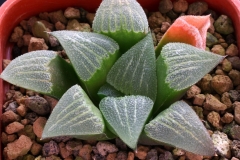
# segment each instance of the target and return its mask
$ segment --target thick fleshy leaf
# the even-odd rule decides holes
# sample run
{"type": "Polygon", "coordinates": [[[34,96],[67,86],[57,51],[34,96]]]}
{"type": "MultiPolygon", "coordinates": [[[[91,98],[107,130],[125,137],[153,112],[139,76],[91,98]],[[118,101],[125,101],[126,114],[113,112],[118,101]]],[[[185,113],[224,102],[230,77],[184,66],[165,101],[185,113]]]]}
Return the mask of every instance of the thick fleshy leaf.
{"type": "Polygon", "coordinates": [[[157,60],[157,67],[158,87],[157,98],[156,103],[154,107],[154,115],[158,114],[160,110],[163,110],[171,105],[175,101],[181,98],[190,87],[191,86],[199,81],[203,76],[209,72],[220,62],[221,62],[224,57],[192,46],[187,44],[179,43],[169,43],[164,46],[162,50],[160,55],[157,60]]]}
{"type": "Polygon", "coordinates": [[[116,40],[120,47],[120,50],[124,53],[140,40],[143,39],[148,32],[148,23],[146,15],[144,11],[140,5],[136,0],[103,0],[96,13],[96,15],[93,22],[93,28],[94,32],[101,33],[106,35],[116,40]]]}
{"type": "Polygon", "coordinates": [[[88,140],[98,140],[111,139],[115,137],[111,132],[106,129],[102,115],[98,108],[94,106],[94,105],[89,98],[82,88],[78,85],[75,85],[69,89],[62,97],[57,104],[53,110],[44,128],[42,136],[43,139],[46,138],[62,136],[69,136],[81,139],[88,140]]]}
{"type": "Polygon", "coordinates": [[[156,78],[156,62],[153,44],[151,34],[148,34],[145,38],[135,45],[123,55],[117,61],[113,66],[109,72],[107,76],[107,82],[115,88],[123,93],[127,95],[142,95],[151,98],[154,102],[156,98],[157,83],[156,78]]]}
{"type": "Polygon", "coordinates": [[[40,93],[52,96],[59,99],[67,90],[69,88],[77,83],[78,83],[78,78],[72,66],[63,59],[57,55],[55,51],[48,51],[42,50],[40,51],[36,51],[30,52],[18,57],[12,61],[2,73],[1,78],[10,83],[27,89],[33,90],[40,93]]]}
{"type": "Polygon", "coordinates": [[[99,88],[98,95],[101,99],[107,97],[117,97],[124,96],[124,94],[117,90],[112,86],[109,84],[108,83],[104,84],[100,89],[99,88]]]}
{"type": "Polygon", "coordinates": [[[124,96],[126,97],[121,97],[117,98],[111,97],[104,98],[100,103],[100,109],[111,131],[118,135],[130,148],[135,149],[136,149],[137,144],[139,137],[146,122],[151,112],[151,110],[153,106],[153,102],[150,98],[143,96],[124,96]]]}
{"type": "Polygon", "coordinates": [[[204,155],[209,156],[213,156],[215,152],[213,144],[209,134],[199,118],[190,106],[186,102],[182,101],[178,101],[173,104],[167,109],[160,113],[158,116],[145,126],[144,133],[150,138],[161,143],[169,144],[169,145],[177,147],[196,154],[204,155]]]}
{"type": "Polygon", "coordinates": [[[115,62],[119,57],[119,46],[115,41],[108,37],[100,34],[94,33],[85,32],[71,31],[58,31],[50,33],[58,39],[65,50],[77,74],[80,78],[84,87],[87,91],[91,98],[95,100],[98,98],[97,93],[100,88],[106,81],[106,77],[110,69],[115,62]]]}
{"type": "Polygon", "coordinates": [[[207,31],[210,26],[210,15],[204,16],[195,16],[190,15],[186,16],[182,16],[175,20],[174,22],[164,35],[158,45],[155,51],[156,51],[156,56],[158,57],[160,53],[163,46],[170,42],[180,42],[189,44],[201,49],[205,49],[206,47],[206,41],[207,31]]]}

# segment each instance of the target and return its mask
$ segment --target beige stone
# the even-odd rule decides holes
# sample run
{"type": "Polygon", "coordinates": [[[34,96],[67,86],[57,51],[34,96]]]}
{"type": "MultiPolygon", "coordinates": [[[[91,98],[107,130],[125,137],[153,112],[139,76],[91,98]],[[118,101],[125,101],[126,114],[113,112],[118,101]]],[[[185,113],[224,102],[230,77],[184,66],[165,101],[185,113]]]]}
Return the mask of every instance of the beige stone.
{"type": "Polygon", "coordinates": [[[233,103],[234,111],[234,119],[239,125],[240,123],[240,102],[235,102],[233,103]]]}
{"type": "Polygon", "coordinates": [[[91,154],[92,150],[92,147],[88,144],[86,144],[86,146],[85,144],[81,150],[79,150],[79,156],[83,158],[85,160],[92,160],[91,154]]]}
{"type": "Polygon", "coordinates": [[[215,76],[214,76],[211,82],[211,85],[214,90],[219,94],[221,95],[222,94],[225,92],[227,92],[231,90],[232,88],[233,90],[233,84],[231,80],[228,76],[222,75],[217,75],[215,76]]]}
{"type": "Polygon", "coordinates": [[[19,139],[11,143],[9,143],[8,142],[7,147],[4,148],[4,150],[6,153],[9,159],[15,159],[20,156],[22,156],[26,154],[27,154],[30,149],[32,145],[32,142],[30,138],[26,136],[23,135],[19,137],[19,139]]]}
{"type": "Polygon", "coordinates": [[[61,157],[65,158],[69,157],[72,153],[72,152],[66,149],[66,147],[65,143],[62,142],[58,144],[61,157]]]}
{"type": "Polygon", "coordinates": [[[217,98],[210,94],[206,94],[206,102],[204,102],[203,106],[206,110],[210,110],[211,112],[211,110],[216,111],[223,111],[227,109],[227,106],[219,101],[217,98]]]}
{"type": "Polygon", "coordinates": [[[20,116],[24,117],[27,113],[28,109],[24,106],[26,105],[21,105],[23,104],[19,105],[19,106],[16,110],[20,116]]]}
{"type": "Polygon", "coordinates": [[[195,96],[193,102],[194,105],[202,106],[204,102],[206,97],[205,96],[204,94],[199,94],[195,96]]]}
{"type": "Polygon", "coordinates": [[[36,156],[37,155],[42,151],[42,145],[36,142],[33,142],[32,146],[30,150],[32,154],[32,155],[36,156]]]}
{"type": "Polygon", "coordinates": [[[117,155],[117,153],[109,153],[106,158],[106,160],[115,160],[115,159],[117,155]]]}
{"type": "Polygon", "coordinates": [[[223,127],[220,125],[220,117],[219,113],[218,113],[214,111],[211,112],[207,115],[207,119],[215,128],[220,129],[223,127]]]}
{"type": "Polygon", "coordinates": [[[228,113],[225,113],[223,117],[222,116],[221,120],[223,123],[227,123],[227,124],[232,122],[234,118],[234,116],[230,113],[226,112],[228,113]]]}
{"type": "Polygon", "coordinates": [[[147,153],[150,149],[149,147],[145,146],[138,146],[135,152],[135,156],[140,159],[142,159],[140,160],[146,159],[147,153]]]}
{"type": "Polygon", "coordinates": [[[45,42],[43,38],[39,38],[31,37],[28,48],[28,52],[32,51],[41,50],[47,50],[48,48],[48,47],[45,42]]]}
{"type": "Polygon", "coordinates": [[[224,92],[226,93],[223,93],[221,98],[221,102],[227,106],[227,108],[228,108],[232,107],[232,103],[228,92],[224,92]]]}
{"type": "Polygon", "coordinates": [[[240,72],[237,70],[231,70],[229,73],[229,77],[230,77],[232,81],[234,86],[236,86],[240,85],[240,72]]]}
{"type": "Polygon", "coordinates": [[[192,160],[203,160],[203,156],[195,154],[190,152],[186,152],[186,154],[185,154],[187,159],[192,160]]]}
{"type": "Polygon", "coordinates": [[[187,93],[186,91],[186,98],[188,99],[193,98],[197,95],[201,93],[201,90],[198,86],[194,85],[189,88],[191,89],[188,89],[187,93]]]}
{"type": "Polygon", "coordinates": [[[18,132],[24,128],[24,125],[20,124],[22,123],[17,122],[13,122],[11,123],[8,125],[7,125],[5,129],[6,133],[10,134],[17,133],[18,132]]]}
{"type": "Polygon", "coordinates": [[[37,137],[40,138],[42,137],[42,133],[45,125],[47,121],[48,120],[44,117],[39,117],[33,124],[33,130],[37,137]]]}
{"type": "Polygon", "coordinates": [[[134,160],[134,159],[135,156],[133,152],[128,152],[128,156],[127,160],[134,160]]]}
{"type": "Polygon", "coordinates": [[[20,120],[20,116],[15,113],[11,110],[7,111],[2,114],[2,122],[6,124],[9,123],[16,121],[19,121],[20,120]]]}
{"type": "Polygon", "coordinates": [[[80,18],[80,10],[72,7],[68,7],[64,12],[64,16],[67,18],[72,19],[76,18],[80,18]]]}
{"type": "Polygon", "coordinates": [[[226,51],[226,55],[231,56],[238,56],[238,51],[239,51],[237,46],[235,44],[231,44],[227,49],[226,51]]]}
{"type": "Polygon", "coordinates": [[[185,0],[177,0],[173,2],[173,11],[177,13],[183,13],[187,11],[188,7],[188,2],[185,0]]]}

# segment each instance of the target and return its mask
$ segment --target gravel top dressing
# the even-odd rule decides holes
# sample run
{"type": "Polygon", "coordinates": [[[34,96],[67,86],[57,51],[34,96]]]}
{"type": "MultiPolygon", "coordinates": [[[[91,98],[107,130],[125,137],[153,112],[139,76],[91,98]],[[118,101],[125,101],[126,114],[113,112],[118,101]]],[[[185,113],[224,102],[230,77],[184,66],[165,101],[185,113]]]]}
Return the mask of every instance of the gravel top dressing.
{"type": "MultiPolygon", "coordinates": [[[[194,110],[202,121],[211,136],[216,152],[215,156],[211,157],[206,157],[198,155],[176,148],[165,146],[147,146],[139,144],[136,150],[132,150],[118,138],[108,141],[89,141],[79,140],[69,137],[63,137],[41,140],[41,136],[48,117],[57,103],[56,99],[28,90],[12,85],[6,95],[6,101],[3,107],[2,121],[3,127],[1,139],[3,146],[4,159],[31,160],[89,160],[93,159],[98,160],[132,160],[136,159],[147,160],[222,160],[240,160],[240,64],[239,53],[234,33],[234,29],[231,20],[225,15],[221,15],[209,9],[207,4],[201,1],[189,4],[184,0],[177,0],[173,2],[169,0],[162,0],[159,5],[159,12],[146,12],[155,46],[157,45],[163,35],[168,29],[177,17],[184,15],[206,15],[211,14],[211,25],[208,31],[206,39],[206,50],[227,57],[216,68],[206,75],[196,84],[191,87],[184,96],[183,100],[189,104],[194,110]]],[[[95,13],[90,13],[81,8],[68,7],[67,9],[50,12],[45,12],[22,21],[15,27],[9,41],[14,43],[12,54],[14,58],[27,52],[39,50],[53,50],[68,62],[70,62],[64,50],[56,38],[48,34],[47,32],[59,30],[69,30],[90,32],[95,13]]],[[[5,59],[4,62],[4,69],[11,61],[5,59]]]]}

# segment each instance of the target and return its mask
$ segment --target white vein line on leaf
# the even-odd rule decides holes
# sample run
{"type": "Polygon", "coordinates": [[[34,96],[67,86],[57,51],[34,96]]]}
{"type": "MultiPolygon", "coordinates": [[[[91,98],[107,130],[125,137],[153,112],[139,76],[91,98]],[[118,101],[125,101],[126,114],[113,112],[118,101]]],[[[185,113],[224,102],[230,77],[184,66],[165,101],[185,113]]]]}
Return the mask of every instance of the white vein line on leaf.
{"type": "MultiPolygon", "coordinates": [[[[65,123],[61,125],[58,125],[61,127],[68,126],[69,123],[70,125],[78,122],[85,122],[86,119],[86,117],[88,117],[89,114],[90,118],[94,118],[95,117],[90,117],[93,115],[89,113],[89,111],[85,112],[83,112],[75,117],[73,118],[70,119],[72,120],[69,120],[65,123]],[[84,117],[85,120],[81,121],[78,121],[82,119],[82,116],[85,116],[86,115],[88,116],[84,117]]],[[[79,123],[77,124],[81,124],[83,123],[79,123]]]]}
{"type": "MultiPolygon", "coordinates": [[[[133,62],[133,58],[132,56],[128,64],[127,65],[127,66],[124,71],[122,75],[121,83],[122,82],[124,82],[124,79],[127,79],[125,78],[130,69],[129,69],[133,62]]],[[[124,87],[122,88],[126,88],[127,83],[124,83],[124,87]]],[[[116,83],[116,82],[115,81],[115,83],[116,83]]]]}
{"type": "MultiPolygon", "coordinates": [[[[126,102],[126,100],[123,100],[124,111],[127,125],[127,128],[130,135],[128,136],[132,137],[131,126],[130,128],[129,122],[129,118],[127,112],[128,114],[127,110],[127,106],[128,106],[126,102]]],[[[123,127],[124,127],[124,126],[123,125],[123,127]]]]}
{"type": "Polygon", "coordinates": [[[57,119],[63,119],[73,112],[76,112],[76,109],[78,110],[80,110],[85,109],[87,113],[88,112],[90,111],[84,106],[84,103],[80,103],[82,104],[76,106],[75,108],[74,106],[75,109],[73,109],[69,112],[67,112],[69,114],[66,114],[66,112],[65,111],[72,108],[70,107],[73,107],[74,105],[79,103],[79,100],[76,100],[71,103],[66,107],[57,115],[57,119]]]}
{"type": "Polygon", "coordinates": [[[198,60],[183,62],[179,63],[173,62],[170,64],[174,64],[170,67],[173,68],[186,67],[184,69],[188,67],[188,66],[195,65],[196,67],[200,67],[203,65],[201,64],[202,62],[207,63],[212,62],[212,60],[211,59],[207,60],[198,60]],[[199,62],[201,63],[198,63],[199,62]]]}
{"type": "MultiPolygon", "coordinates": [[[[137,115],[137,99],[134,99],[134,123],[136,123],[137,115]]],[[[139,108],[140,110],[140,107],[139,108]]]]}
{"type": "MultiPolygon", "coordinates": [[[[177,121],[172,118],[175,117],[171,114],[170,113],[168,117],[166,117],[166,119],[175,124],[184,131],[188,133],[190,136],[201,144],[202,144],[203,147],[204,145],[204,144],[201,140],[194,136],[192,132],[188,130],[187,129],[186,127],[177,121]]],[[[192,126],[190,125],[189,124],[184,117],[181,116],[178,112],[174,111],[172,112],[176,114],[186,123],[184,124],[188,124],[188,126],[192,126]]]]}
{"type": "MultiPolygon", "coordinates": [[[[99,68],[96,66],[95,65],[89,57],[90,55],[91,57],[91,54],[97,55],[94,53],[90,53],[92,54],[82,52],[80,49],[79,52],[84,60],[85,60],[94,68],[99,68]]],[[[84,48],[88,51],[90,51],[90,49],[79,42],[77,42],[77,44],[75,46],[79,45],[83,47],[81,48],[84,48]]],[[[92,50],[91,52],[93,52],[92,50]]]]}
{"type": "MultiPolygon", "coordinates": [[[[183,68],[178,69],[180,70],[175,70],[173,71],[172,69],[170,74],[169,71],[167,77],[171,77],[175,75],[178,75],[180,73],[184,73],[179,71],[185,70],[183,71],[189,70],[187,71],[191,70],[189,71],[200,69],[198,67],[192,66],[193,67],[183,68]]],[[[174,81],[174,79],[171,79],[171,81],[174,81]]],[[[177,76],[176,78],[178,78],[177,76]]]]}
{"type": "Polygon", "coordinates": [[[118,118],[119,119],[122,126],[123,126],[123,123],[118,109],[116,102],[116,100],[113,100],[113,104],[114,102],[113,107],[115,108],[118,118]]]}
{"type": "Polygon", "coordinates": [[[35,74],[39,74],[40,77],[42,74],[50,76],[50,74],[46,71],[19,71],[16,73],[16,77],[18,75],[32,75],[34,73],[35,74]]]}
{"type": "Polygon", "coordinates": [[[99,124],[95,126],[99,126],[100,123],[95,122],[97,121],[97,118],[92,116],[92,117],[87,118],[81,121],[76,122],[75,121],[73,125],[70,125],[70,128],[76,126],[78,126],[82,124],[87,122],[88,121],[94,122],[92,123],[95,124],[99,124]]]}
{"type": "MultiPolygon", "coordinates": [[[[102,49],[104,53],[107,53],[108,51],[100,45],[92,40],[93,37],[90,37],[91,44],[90,44],[87,42],[83,40],[84,43],[83,44],[79,41],[77,41],[77,45],[78,45],[85,49],[90,53],[100,58],[107,57],[107,54],[104,54],[104,56],[101,56],[93,51],[94,50],[89,49],[93,46],[94,46],[99,49],[102,49]]],[[[94,40],[104,42],[106,41],[101,39],[102,38],[94,37],[94,40]]],[[[114,48],[112,45],[106,44],[108,45],[114,48]]],[[[87,36],[86,38],[88,38],[87,36]]]]}
{"type": "Polygon", "coordinates": [[[44,82],[48,84],[53,84],[48,82],[51,82],[49,80],[39,79],[30,78],[26,78],[27,80],[37,82],[44,82]]]}
{"type": "MultiPolygon", "coordinates": [[[[144,69],[145,69],[147,62],[146,64],[146,60],[144,60],[143,65],[143,71],[139,80],[139,88],[141,88],[143,83],[144,83],[143,79],[144,81],[144,76],[146,73],[144,69]]],[[[149,92],[147,88],[145,88],[147,93],[149,92]]]]}
{"type": "MultiPolygon", "coordinates": [[[[143,28],[143,31],[147,32],[145,30],[146,25],[145,27],[144,22],[142,18],[140,17],[142,17],[140,13],[141,12],[138,12],[134,10],[136,15],[137,15],[139,21],[137,21],[141,23],[141,25],[139,26],[143,26],[142,30],[143,28]]],[[[141,29],[141,28],[139,28],[140,30],[139,31],[135,30],[133,31],[138,32],[142,32],[141,29]]]]}
{"type": "Polygon", "coordinates": [[[79,51],[80,52],[82,52],[78,55],[82,57],[80,58],[83,60],[77,62],[81,64],[80,66],[83,67],[84,67],[84,68],[88,73],[89,74],[88,77],[88,79],[90,75],[91,76],[93,74],[91,70],[90,69],[91,67],[96,69],[95,66],[91,66],[92,61],[90,64],[89,61],[85,59],[85,58],[81,53],[83,52],[79,51]]]}
{"type": "MultiPolygon", "coordinates": [[[[180,116],[183,121],[184,119],[184,122],[190,126],[191,127],[195,127],[190,123],[188,122],[190,121],[186,121],[185,119],[182,115],[182,114],[177,113],[179,112],[174,111],[173,112],[179,116],[179,118],[180,116]]],[[[194,130],[193,130],[197,135],[198,131],[194,130]]],[[[180,109],[183,111],[181,108],[180,109]]]]}
{"type": "Polygon", "coordinates": [[[130,28],[129,32],[130,31],[132,31],[130,30],[135,31],[134,28],[133,22],[134,24],[133,18],[133,14],[132,9],[128,4],[127,7],[126,7],[129,14],[129,17],[125,17],[127,20],[127,18],[131,20],[129,20],[131,25],[130,28]]]}
{"type": "MultiPolygon", "coordinates": [[[[167,124],[169,123],[162,121],[160,125],[164,126],[170,130],[171,130],[176,133],[174,134],[177,135],[181,137],[182,138],[184,138],[184,136],[180,134],[179,134],[178,130],[174,129],[176,128],[170,127],[172,126],[167,124]]],[[[156,137],[158,135],[153,135],[153,137],[156,137]]],[[[157,132],[159,129],[156,129],[157,132]]],[[[156,133],[155,131],[154,133],[156,133]]],[[[158,123],[158,122],[157,121],[157,123],[158,123]]],[[[162,138],[162,137],[161,136],[161,138],[162,138]]],[[[172,136],[172,138],[173,138],[173,137],[172,136]]]]}
{"type": "Polygon", "coordinates": [[[36,69],[40,68],[46,70],[48,67],[47,66],[43,64],[43,65],[36,64],[32,64],[24,65],[26,64],[22,65],[17,65],[12,67],[11,70],[16,69],[18,70],[22,68],[27,68],[28,70],[28,68],[32,69],[34,67],[38,68],[36,69]]]}
{"type": "MultiPolygon", "coordinates": [[[[132,85],[135,78],[135,75],[136,71],[141,67],[137,67],[142,64],[143,63],[141,63],[143,58],[141,57],[143,57],[146,46],[146,43],[142,48],[140,52],[139,56],[135,56],[137,57],[137,60],[135,62],[137,61],[137,64],[134,65],[135,69],[134,67],[133,75],[131,81],[131,83],[132,85]]],[[[141,70],[141,74],[142,72],[141,77],[143,74],[143,70],[141,70]]],[[[143,67],[142,69],[144,69],[143,67]]],[[[141,80],[140,78],[139,80],[141,80]]]]}

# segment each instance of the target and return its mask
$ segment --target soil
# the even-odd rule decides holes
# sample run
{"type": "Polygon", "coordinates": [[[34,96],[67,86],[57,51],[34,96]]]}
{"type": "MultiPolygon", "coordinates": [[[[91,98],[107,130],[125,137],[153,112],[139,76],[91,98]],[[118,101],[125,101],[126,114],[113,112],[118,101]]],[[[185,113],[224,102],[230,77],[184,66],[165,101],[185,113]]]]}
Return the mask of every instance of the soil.
{"type": "MultiPolygon", "coordinates": [[[[223,62],[189,89],[183,99],[190,104],[206,127],[215,143],[216,155],[212,157],[205,157],[187,152],[183,150],[166,146],[149,146],[139,145],[136,151],[129,149],[119,138],[108,141],[86,141],[74,139],[70,137],[62,137],[45,140],[40,140],[43,128],[51,111],[57,103],[55,99],[12,85],[6,95],[6,101],[3,107],[2,123],[4,127],[1,138],[4,149],[4,159],[43,160],[57,159],[73,160],[88,160],[92,159],[101,160],[131,160],[135,159],[158,160],[200,160],[204,159],[209,160],[223,160],[227,159],[236,160],[240,159],[240,60],[238,56],[239,52],[237,47],[233,29],[228,17],[218,14],[212,10],[208,9],[207,3],[201,2],[197,2],[190,5],[184,0],[177,0],[172,3],[168,0],[162,0],[158,12],[146,12],[153,35],[154,43],[157,44],[163,35],[178,16],[191,14],[194,15],[205,15],[211,13],[211,26],[208,31],[206,50],[209,50],[217,54],[227,55],[223,62]],[[220,25],[219,21],[223,23],[228,21],[228,26],[223,30],[220,25]],[[37,104],[37,108],[32,106],[37,104]]],[[[74,8],[70,7],[65,10],[54,11],[49,13],[45,12],[23,21],[14,29],[10,41],[15,43],[13,50],[13,57],[16,57],[27,52],[31,51],[44,49],[55,50],[59,55],[67,60],[67,55],[54,37],[49,36],[44,32],[38,30],[45,31],[64,30],[91,31],[91,25],[94,17],[94,13],[89,13],[81,8],[74,8]]],[[[10,61],[4,60],[4,68],[10,61]]]]}

